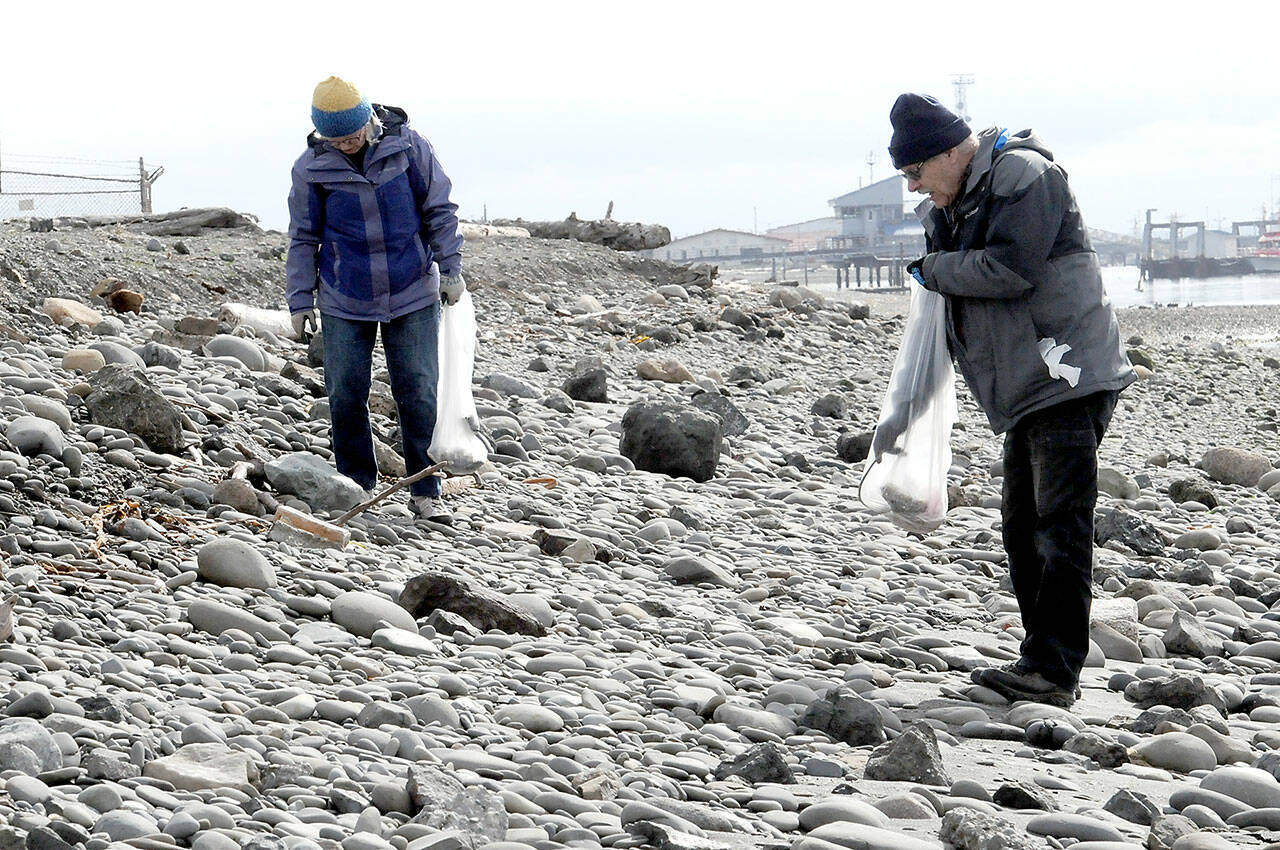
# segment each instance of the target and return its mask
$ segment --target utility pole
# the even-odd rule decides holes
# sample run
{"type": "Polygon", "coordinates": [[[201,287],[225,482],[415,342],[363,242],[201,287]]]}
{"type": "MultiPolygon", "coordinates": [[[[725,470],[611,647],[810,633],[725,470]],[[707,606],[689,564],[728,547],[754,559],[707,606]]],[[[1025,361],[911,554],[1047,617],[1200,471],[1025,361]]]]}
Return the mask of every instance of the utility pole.
{"type": "Polygon", "coordinates": [[[966,122],[971,122],[972,119],[968,112],[966,90],[968,86],[974,83],[974,76],[970,74],[952,74],[952,81],[955,93],[955,113],[966,122]]]}
{"type": "Polygon", "coordinates": [[[874,167],[878,160],[877,153],[873,150],[869,151],[865,161],[868,167],[868,185],[874,184],[874,167]]]}

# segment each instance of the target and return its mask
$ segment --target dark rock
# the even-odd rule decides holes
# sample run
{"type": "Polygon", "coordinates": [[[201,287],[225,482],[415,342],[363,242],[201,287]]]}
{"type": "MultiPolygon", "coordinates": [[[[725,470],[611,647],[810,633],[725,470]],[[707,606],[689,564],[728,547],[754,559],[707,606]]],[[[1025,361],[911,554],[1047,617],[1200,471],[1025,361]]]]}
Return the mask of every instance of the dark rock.
{"type": "Polygon", "coordinates": [[[811,406],[810,412],[816,416],[829,418],[842,419],[847,416],[847,402],[843,395],[836,393],[828,393],[815,401],[811,406]]]}
{"type": "Polygon", "coordinates": [[[85,400],[93,423],[128,431],[141,437],[152,450],[165,453],[176,453],[183,450],[182,419],[179,410],[160,393],[141,370],[115,364],[108,364],[91,376],[88,381],[92,389],[85,400]]]}
{"type": "Polygon", "coordinates": [[[1127,789],[1121,789],[1111,796],[1103,806],[1104,810],[1116,815],[1132,823],[1149,826],[1160,816],[1161,808],[1144,795],[1127,789]]]}
{"type": "Polygon", "coordinates": [[[426,624],[432,627],[438,634],[451,635],[461,633],[474,636],[481,633],[465,617],[451,612],[437,609],[430,614],[425,620],[426,624]]]}
{"type": "Polygon", "coordinates": [[[870,450],[874,431],[866,431],[862,432],[841,434],[836,443],[836,454],[842,460],[848,463],[856,463],[866,459],[870,450]]]}
{"type": "Polygon", "coordinates": [[[1101,545],[1115,540],[1139,555],[1163,555],[1168,542],[1166,536],[1161,531],[1137,514],[1120,508],[1108,507],[1095,511],[1095,542],[1101,545]]]}
{"type": "Polygon", "coordinates": [[[98,695],[83,697],[75,701],[84,710],[86,719],[113,723],[119,723],[124,721],[126,716],[125,711],[118,702],[108,697],[98,695]]]}
{"type": "Polygon", "coordinates": [[[1125,726],[1131,731],[1138,734],[1153,734],[1156,728],[1163,720],[1184,727],[1188,727],[1197,721],[1189,713],[1181,709],[1149,710],[1141,712],[1125,726]]]}
{"type": "Polygon", "coordinates": [[[1280,752],[1275,751],[1272,751],[1261,754],[1250,766],[1265,771],[1280,781],[1280,752]]]}
{"type": "MultiPolygon", "coordinates": [[[[1187,563],[1166,571],[1165,576],[1168,581],[1178,584],[1205,586],[1216,584],[1216,577],[1212,568],[1202,561],[1196,560],[1192,563],[1187,563]]],[[[1185,557],[1195,559],[1199,558],[1200,552],[1193,550],[1186,550],[1185,557]]]]}
{"type": "Polygon", "coordinates": [[[1212,656],[1221,656],[1224,650],[1225,642],[1223,638],[1208,629],[1194,616],[1184,611],[1179,610],[1174,613],[1172,621],[1163,636],[1164,645],[1170,653],[1201,658],[1212,656]]]}
{"type": "Polygon", "coordinates": [[[764,742],[755,745],[734,758],[723,761],[715,768],[714,775],[717,780],[724,780],[732,776],[740,778],[753,785],[766,782],[770,783],[791,784],[795,783],[795,778],[781,748],[772,742],[764,742]]]}
{"type": "Polygon", "coordinates": [[[674,505],[669,512],[670,518],[680,522],[689,529],[694,530],[699,530],[708,527],[709,521],[707,517],[700,513],[683,505],[674,505]]]}
{"type": "Polygon", "coordinates": [[[182,356],[179,351],[169,346],[153,341],[149,341],[133,349],[148,368],[158,366],[178,371],[182,369],[182,356]]]}
{"type": "Polygon", "coordinates": [[[1139,349],[1131,348],[1127,352],[1130,361],[1135,367],[1139,365],[1153,371],[1155,370],[1155,365],[1153,360],[1149,353],[1139,349]]]}
{"type": "Polygon", "coordinates": [[[313,334],[307,347],[307,365],[313,368],[321,368],[324,364],[324,355],[323,330],[319,330],[313,334]]]}
{"type": "Polygon", "coordinates": [[[1048,720],[1035,720],[1027,725],[1025,731],[1026,740],[1031,746],[1052,750],[1060,750],[1076,733],[1075,728],[1065,723],[1048,720]]]}
{"type": "Polygon", "coordinates": [[[726,382],[733,385],[744,387],[765,383],[768,379],[766,375],[754,367],[743,365],[737,365],[731,368],[726,378],[726,382]]]}
{"type": "Polygon", "coordinates": [[[1180,479],[1171,482],[1168,489],[1170,498],[1176,503],[1191,501],[1198,502],[1210,508],[1218,507],[1218,501],[1214,493],[1203,479],[1193,477],[1180,479]]]}
{"type": "Polygon", "coordinates": [[[1058,808],[1048,793],[1040,787],[1028,782],[1010,782],[1002,785],[995,791],[992,798],[994,803],[1002,807],[1023,810],[1033,810],[1054,811],[1058,808]]]}
{"type": "Polygon", "coordinates": [[[1198,831],[1200,826],[1185,816],[1172,814],[1159,816],[1152,824],[1146,843],[1147,850],[1170,850],[1178,839],[1184,836],[1198,831]]]}
{"type": "Polygon", "coordinates": [[[692,397],[691,403],[694,407],[717,416],[720,420],[724,436],[735,436],[746,432],[750,426],[750,422],[728,398],[717,392],[702,392],[692,397]]]}
{"type": "Polygon", "coordinates": [[[1124,697],[1141,708],[1149,708],[1156,705],[1165,705],[1174,708],[1190,708],[1200,705],[1210,706],[1225,717],[1226,713],[1225,702],[1219,693],[1195,674],[1177,673],[1167,676],[1140,680],[1129,684],[1124,691],[1124,697]]]}
{"type": "Polygon", "coordinates": [[[562,385],[562,390],[572,399],[576,401],[599,403],[607,403],[607,371],[602,368],[593,368],[575,374],[566,379],[562,385]]]}
{"type": "Polygon", "coordinates": [[[784,465],[793,467],[801,472],[807,473],[811,472],[813,468],[804,454],[794,451],[783,453],[783,457],[784,465]]]}
{"type": "Polygon", "coordinates": [[[1104,768],[1112,769],[1128,762],[1128,753],[1126,748],[1116,741],[1091,731],[1082,731],[1074,735],[1063,744],[1064,750],[1091,758],[1104,768]]]}
{"type": "Polygon", "coordinates": [[[700,584],[705,583],[725,587],[735,587],[740,581],[729,572],[699,556],[685,555],[670,559],[663,566],[663,572],[679,584],[700,584]]]}
{"type": "Polygon", "coordinates": [[[719,317],[720,321],[746,330],[755,328],[758,323],[754,317],[735,307],[728,306],[721,312],[719,317]]]}
{"type": "Polygon", "coordinates": [[[440,573],[428,572],[414,577],[407,582],[397,602],[419,620],[440,608],[464,617],[482,632],[497,629],[504,632],[542,636],[546,633],[545,628],[528,613],[496,593],[473,585],[467,581],[440,573]]]}
{"type": "Polygon", "coordinates": [[[75,844],[67,842],[52,829],[48,827],[37,827],[28,833],[25,845],[26,850],[74,850],[75,844]]]}
{"type": "Polygon", "coordinates": [[[880,744],[886,740],[881,711],[873,704],[850,689],[841,687],[827,693],[824,697],[811,703],[799,721],[801,725],[824,732],[833,739],[855,746],[880,744]]]}
{"type": "Polygon", "coordinates": [[[934,729],[928,723],[921,721],[908,728],[896,739],[881,745],[872,752],[864,770],[864,778],[874,780],[920,782],[924,784],[950,786],[952,781],[946,771],[940,754],[934,729]]]}
{"type": "Polygon", "coordinates": [[[716,470],[723,441],[722,425],[719,418],[691,407],[661,402],[640,402],[630,406],[623,417],[620,450],[638,469],[678,477],[687,477],[700,482],[710,479],[716,470]]]}

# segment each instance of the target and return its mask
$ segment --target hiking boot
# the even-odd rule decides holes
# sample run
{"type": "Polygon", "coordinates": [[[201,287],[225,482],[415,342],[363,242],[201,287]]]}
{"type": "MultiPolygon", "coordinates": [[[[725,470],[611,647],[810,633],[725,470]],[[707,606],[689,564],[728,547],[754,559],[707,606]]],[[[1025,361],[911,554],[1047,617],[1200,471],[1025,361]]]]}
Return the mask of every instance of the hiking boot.
{"type": "Polygon", "coordinates": [[[981,667],[970,672],[970,680],[975,684],[987,686],[986,677],[998,671],[1004,673],[1015,675],[1023,675],[1032,671],[1032,667],[1029,661],[1020,656],[1017,660],[997,666],[981,667]]]}
{"type": "MultiPolygon", "coordinates": [[[[998,672],[1020,676],[1033,672],[1033,667],[1027,659],[1021,657],[1017,660],[995,667],[988,667],[980,668],[971,672],[970,679],[972,683],[991,688],[992,686],[987,683],[986,678],[994,672],[998,672]]],[[[1075,700],[1080,699],[1082,694],[1081,689],[1077,683],[1073,690],[1075,700]]]]}
{"type": "Polygon", "coordinates": [[[428,496],[416,496],[411,498],[411,510],[420,518],[433,522],[445,524],[452,524],[453,516],[443,505],[441,499],[428,496]]]}
{"type": "Polygon", "coordinates": [[[1040,673],[1034,671],[999,668],[984,668],[974,672],[971,678],[978,684],[985,686],[1011,701],[1025,700],[1068,708],[1076,701],[1079,692],[1075,686],[1063,686],[1049,680],[1040,673]]]}

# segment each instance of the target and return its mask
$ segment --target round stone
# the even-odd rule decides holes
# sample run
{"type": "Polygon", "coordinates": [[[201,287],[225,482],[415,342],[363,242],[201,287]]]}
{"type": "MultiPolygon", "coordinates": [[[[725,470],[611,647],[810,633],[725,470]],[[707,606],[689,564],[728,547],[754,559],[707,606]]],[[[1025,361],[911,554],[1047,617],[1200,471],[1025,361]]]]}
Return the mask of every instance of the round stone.
{"type": "Polygon", "coordinates": [[[276,570],[265,557],[251,545],[241,540],[232,538],[219,538],[204,544],[197,554],[197,567],[200,577],[206,581],[228,587],[264,589],[277,586],[276,570]]]}
{"type": "Polygon", "coordinates": [[[1129,748],[1130,758],[1140,763],[1181,773],[1188,773],[1195,770],[1212,770],[1217,764],[1217,759],[1212,748],[1204,741],[1197,737],[1181,732],[1172,732],[1151,737],[1129,748]]]}

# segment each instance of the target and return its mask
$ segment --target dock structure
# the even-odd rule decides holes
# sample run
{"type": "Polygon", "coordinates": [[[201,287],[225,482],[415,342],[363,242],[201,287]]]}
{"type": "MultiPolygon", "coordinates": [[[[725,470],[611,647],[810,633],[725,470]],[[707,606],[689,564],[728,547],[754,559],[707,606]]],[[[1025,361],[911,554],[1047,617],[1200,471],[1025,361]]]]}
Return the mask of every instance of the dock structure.
{"type": "Polygon", "coordinates": [[[766,257],[771,261],[772,272],[768,280],[775,281],[780,280],[787,275],[789,259],[797,259],[804,270],[803,283],[808,284],[808,261],[815,260],[836,269],[836,289],[853,288],[863,288],[865,271],[865,286],[877,288],[900,288],[905,287],[907,258],[902,255],[899,245],[899,256],[883,257],[867,252],[852,253],[845,249],[826,249],[783,252],[766,257]],[[779,274],[779,260],[781,260],[781,278],[779,274]]]}
{"type": "Polygon", "coordinates": [[[907,261],[901,256],[887,258],[868,253],[846,255],[830,260],[836,271],[836,288],[861,288],[863,284],[862,278],[863,270],[867,272],[867,285],[879,288],[886,284],[890,287],[900,288],[905,286],[907,261]]]}

